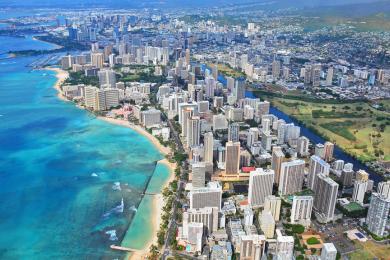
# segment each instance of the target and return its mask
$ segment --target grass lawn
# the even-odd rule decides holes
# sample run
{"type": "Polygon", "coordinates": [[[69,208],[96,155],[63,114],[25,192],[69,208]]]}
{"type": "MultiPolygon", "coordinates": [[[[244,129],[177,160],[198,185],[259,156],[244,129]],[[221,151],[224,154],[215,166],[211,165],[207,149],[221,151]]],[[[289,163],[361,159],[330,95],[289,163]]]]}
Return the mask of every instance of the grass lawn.
{"type": "MultiPolygon", "coordinates": [[[[272,101],[273,105],[277,107],[284,112],[295,117],[317,131],[322,135],[342,148],[352,155],[356,156],[363,161],[368,161],[380,159],[390,160],[390,124],[390,113],[385,111],[380,111],[373,108],[367,103],[360,102],[356,103],[329,104],[325,103],[318,103],[285,99],[277,97],[269,97],[268,100],[272,101]]],[[[386,105],[388,101],[383,101],[386,105]]]]}
{"type": "Polygon", "coordinates": [[[358,211],[364,209],[361,205],[355,202],[352,202],[350,203],[343,207],[350,212],[354,211],[358,211]]]}
{"type": "MultiPolygon", "coordinates": [[[[246,75],[243,72],[236,70],[232,68],[227,65],[223,64],[218,64],[218,70],[219,74],[224,74],[226,76],[236,78],[241,77],[246,75]]],[[[208,66],[212,67],[212,64],[208,64],[208,66]]]]}
{"type": "Polygon", "coordinates": [[[371,241],[368,241],[364,243],[358,242],[356,242],[357,249],[354,253],[350,254],[351,259],[354,260],[372,259],[376,258],[381,259],[389,259],[390,251],[390,247],[389,247],[385,245],[377,244],[371,241]]]}

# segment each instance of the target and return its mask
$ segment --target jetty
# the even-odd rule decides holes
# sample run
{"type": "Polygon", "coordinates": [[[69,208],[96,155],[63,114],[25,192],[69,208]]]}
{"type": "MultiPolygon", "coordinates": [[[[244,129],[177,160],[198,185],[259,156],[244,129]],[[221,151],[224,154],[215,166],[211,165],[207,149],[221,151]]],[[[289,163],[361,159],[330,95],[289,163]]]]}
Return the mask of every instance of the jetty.
{"type": "Polygon", "coordinates": [[[136,252],[140,250],[130,248],[128,247],[124,247],[115,245],[111,245],[110,247],[112,250],[116,250],[128,252],[136,252]]]}

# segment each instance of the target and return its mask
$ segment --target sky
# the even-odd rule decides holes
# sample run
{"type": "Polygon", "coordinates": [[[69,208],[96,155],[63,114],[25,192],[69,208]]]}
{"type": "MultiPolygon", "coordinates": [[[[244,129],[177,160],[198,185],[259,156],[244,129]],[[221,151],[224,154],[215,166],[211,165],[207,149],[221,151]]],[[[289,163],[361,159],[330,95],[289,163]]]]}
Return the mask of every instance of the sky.
{"type": "Polygon", "coordinates": [[[101,7],[111,7],[115,8],[120,7],[126,8],[147,7],[192,7],[197,6],[201,7],[210,6],[218,6],[228,4],[234,4],[248,2],[276,2],[286,7],[312,7],[326,5],[338,5],[365,2],[377,2],[381,0],[68,0],[66,1],[60,0],[0,0],[0,7],[23,6],[46,7],[101,7]]]}

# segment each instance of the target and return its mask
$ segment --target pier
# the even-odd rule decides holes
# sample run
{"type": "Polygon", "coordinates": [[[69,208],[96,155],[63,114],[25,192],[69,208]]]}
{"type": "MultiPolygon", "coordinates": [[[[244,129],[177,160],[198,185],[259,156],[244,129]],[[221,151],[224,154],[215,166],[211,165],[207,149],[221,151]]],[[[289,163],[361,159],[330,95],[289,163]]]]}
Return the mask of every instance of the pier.
{"type": "Polygon", "coordinates": [[[128,252],[138,252],[139,250],[126,247],[119,246],[113,245],[112,245],[109,247],[113,250],[123,251],[128,252]]]}

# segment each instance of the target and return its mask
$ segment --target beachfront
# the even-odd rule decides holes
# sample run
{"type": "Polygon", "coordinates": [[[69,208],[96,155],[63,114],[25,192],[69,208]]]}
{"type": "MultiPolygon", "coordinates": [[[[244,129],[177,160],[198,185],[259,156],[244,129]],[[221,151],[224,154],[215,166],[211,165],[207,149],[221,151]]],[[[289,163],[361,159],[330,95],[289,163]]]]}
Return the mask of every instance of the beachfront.
{"type": "MultiPolygon", "coordinates": [[[[163,212],[164,201],[161,192],[160,193],[154,194],[152,200],[152,216],[151,220],[152,236],[149,240],[143,247],[135,252],[128,255],[128,259],[146,259],[147,255],[148,255],[150,246],[157,243],[157,233],[161,223],[161,216],[163,212]]],[[[164,156],[171,154],[171,149],[162,145],[157,138],[152,135],[142,127],[138,125],[133,124],[126,120],[100,116],[96,119],[102,120],[109,123],[129,128],[133,130],[147,138],[164,156]]],[[[57,90],[57,97],[64,101],[69,101],[63,94],[61,86],[69,76],[68,72],[58,68],[50,67],[45,69],[53,71],[56,73],[57,81],[53,87],[57,90]]],[[[157,163],[167,166],[169,170],[169,177],[164,182],[161,186],[161,190],[168,186],[170,182],[174,180],[174,169],[176,168],[176,164],[168,161],[167,159],[162,159],[157,163]]],[[[82,109],[84,108],[80,106],[76,106],[82,109]]]]}

